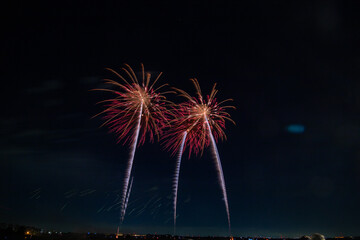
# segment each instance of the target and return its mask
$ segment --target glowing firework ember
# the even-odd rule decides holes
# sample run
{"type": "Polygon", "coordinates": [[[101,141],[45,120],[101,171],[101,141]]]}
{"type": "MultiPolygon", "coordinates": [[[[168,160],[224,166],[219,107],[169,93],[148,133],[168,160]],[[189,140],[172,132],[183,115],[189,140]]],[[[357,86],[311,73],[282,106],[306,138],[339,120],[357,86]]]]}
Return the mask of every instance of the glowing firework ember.
{"type": "Polygon", "coordinates": [[[216,144],[218,139],[226,139],[226,136],[223,130],[225,127],[225,120],[228,120],[234,123],[229,114],[225,110],[228,108],[235,108],[232,106],[222,106],[223,103],[232,99],[228,99],[219,103],[217,102],[215,97],[218,91],[216,89],[216,83],[210,93],[205,100],[202,95],[199,83],[196,79],[191,79],[195,86],[197,93],[197,97],[192,97],[183,90],[177,89],[181,96],[185,97],[187,101],[179,105],[176,110],[177,119],[172,120],[171,128],[165,137],[167,140],[165,147],[169,149],[173,154],[178,153],[174,178],[173,188],[174,200],[174,232],[176,225],[176,212],[177,196],[181,159],[185,148],[189,148],[189,157],[193,151],[196,154],[202,153],[205,147],[211,145],[216,163],[217,172],[225,204],[229,228],[230,232],[230,214],[228,204],[225,182],[221,163],[216,144]]]}
{"type": "Polygon", "coordinates": [[[104,82],[119,90],[107,89],[95,89],[93,90],[107,91],[116,94],[114,98],[101,101],[105,105],[106,109],[95,116],[102,115],[105,121],[102,126],[107,125],[111,132],[118,134],[118,142],[130,143],[130,154],[125,175],[123,190],[122,194],[120,223],[122,223],[125,215],[127,203],[130,193],[129,184],[136,147],[144,143],[147,134],[152,142],[156,136],[158,139],[162,128],[167,125],[167,120],[168,116],[167,105],[171,103],[163,95],[170,92],[164,92],[160,93],[157,91],[168,84],[164,84],[157,88],[153,87],[163,73],[160,73],[152,84],[150,84],[151,73],[145,73],[143,64],[141,64],[141,83],[132,69],[129,65],[125,64],[125,67],[121,69],[124,73],[124,77],[112,69],[107,69],[115,74],[122,82],[115,81],[110,79],[105,79],[104,82]]]}

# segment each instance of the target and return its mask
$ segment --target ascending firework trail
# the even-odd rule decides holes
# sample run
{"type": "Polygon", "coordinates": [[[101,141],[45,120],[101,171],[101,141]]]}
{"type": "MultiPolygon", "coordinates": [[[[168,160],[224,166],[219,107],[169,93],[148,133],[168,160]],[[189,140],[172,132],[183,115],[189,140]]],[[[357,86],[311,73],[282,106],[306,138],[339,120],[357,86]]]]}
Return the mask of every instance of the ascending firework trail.
{"type": "MultiPolygon", "coordinates": [[[[127,209],[128,201],[131,193],[133,181],[134,176],[133,178],[132,176],[131,180],[130,185],[127,192],[126,197],[124,209],[127,209]]],[[[122,215],[122,219],[120,221],[122,222],[124,219],[123,220],[124,216],[125,215],[122,215]]]]}
{"type": "Polygon", "coordinates": [[[177,206],[177,196],[179,179],[179,175],[182,156],[185,148],[188,147],[190,156],[192,151],[196,154],[203,153],[204,148],[211,145],[216,165],[220,187],[221,187],[226,210],[229,229],[229,233],[231,234],[230,215],[224,177],[220,159],[217,148],[216,143],[218,139],[226,139],[226,136],[223,130],[225,127],[225,119],[235,123],[230,117],[230,115],[224,110],[228,108],[235,108],[232,106],[221,106],[224,102],[232,100],[228,99],[219,103],[215,99],[217,92],[215,83],[210,94],[206,99],[203,98],[199,84],[196,79],[191,79],[195,86],[197,93],[197,97],[193,97],[181,89],[176,89],[187,101],[177,106],[174,111],[176,116],[176,118],[171,121],[171,128],[165,136],[166,142],[164,146],[174,153],[172,154],[178,153],[176,164],[173,187],[174,202],[174,233],[175,235],[177,206]]]}
{"type": "Polygon", "coordinates": [[[176,214],[177,214],[176,210],[177,202],[177,196],[178,188],[179,176],[181,161],[182,156],[183,152],[184,144],[186,139],[187,133],[187,131],[185,131],[182,138],[181,143],[178,154],[177,159],[175,172],[173,184],[173,192],[174,196],[173,200],[174,210],[174,233],[175,235],[176,218],[176,214]]]}
{"type": "Polygon", "coordinates": [[[130,154],[126,168],[121,201],[120,224],[123,222],[126,211],[127,203],[130,195],[132,183],[129,188],[129,183],[136,149],[139,145],[144,144],[146,133],[152,142],[155,137],[159,138],[160,132],[163,127],[167,125],[168,121],[168,115],[167,105],[172,105],[163,95],[170,92],[157,92],[163,87],[168,84],[164,84],[157,88],[154,88],[154,84],[158,81],[162,73],[158,75],[154,82],[150,85],[151,73],[145,73],[143,64],[141,64],[141,84],[132,68],[126,64],[122,69],[124,76],[111,69],[107,69],[116,75],[122,82],[115,81],[110,79],[104,79],[105,83],[113,87],[117,88],[117,90],[110,89],[95,89],[93,90],[107,91],[116,94],[114,98],[109,99],[99,102],[104,103],[105,109],[94,117],[102,114],[105,121],[102,126],[107,125],[111,132],[118,134],[118,142],[130,143],[130,154]]]}

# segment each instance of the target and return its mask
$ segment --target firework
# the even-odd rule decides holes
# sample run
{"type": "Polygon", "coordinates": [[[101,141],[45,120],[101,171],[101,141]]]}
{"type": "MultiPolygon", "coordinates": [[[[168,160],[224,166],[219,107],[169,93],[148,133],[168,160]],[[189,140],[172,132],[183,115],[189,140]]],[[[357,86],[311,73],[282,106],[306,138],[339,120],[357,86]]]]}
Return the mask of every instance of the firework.
{"type": "Polygon", "coordinates": [[[130,66],[126,64],[122,69],[123,75],[111,69],[107,69],[117,76],[122,81],[116,81],[109,79],[104,79],[105,83],[110,85],[113,88],[103,89],[93,89],[95,90],[111,92],[115,95],[113,98],[98,102],[104,104],[105,109],[94,117],[102,115],[105,121],[101,126],[106,126],[110,129],[109,131],[118,135],[118,142],[122,141],[130,144],[130,152],[125,175],[121,201],[120,224],[123,221],[126,210],[127,202],[131,189],[129,189],[129,182],[131,174],[136,147],[144,143],[147,135],[152,143],[156,136],[158,140],[161,130],[167,125],[168,114],[167,105],[171,104],[164,95],[170,92],[159,92],[160,89],[168,84],[164,84],[156,88],[154,86],[162,74],[161,72],[152,83],[150,83],[151,73],[145,73],[143,64],[141,64],[141,74],[140,81],[130,66]]]}
{"type": "Polygon", "coordinates": [[[232,100],[228,99],[219,103],[217,102],[215,97],[218,91],[215,83],[210,94],[205,99],[203,98],[200,86],[196,79],[191,79],[195,86],[197,96],[193,97],[181,89],[176,89],[187,101],[181,104],[179,104],[175,110],[177,117],[171,121],[171,128],[165,136],[166,140],[165,147],[170,150],[173,154],[178,153],[177,158],[173,186],[173,192],[174,198],[173,202],[174,206],[174,232],[176,225],[176,209],[180,167],[182,157],[184,149],[188,148],[189,154],[189,158],[192,152],[196,154],[202,154],[205,147],[211,146],[216,163],[216,167],[218,174],[219,183],[221,187],[227,215],[229,230],[230,232],[230,214],[228,204],[225,182],[220,159],[216,144],[217,141],[227,139],[223,129],[225,128],[225,119],[234,122],[226,111],[227,108],[235,108],[232,106],[222,106],[223,103],[232,100]]]}

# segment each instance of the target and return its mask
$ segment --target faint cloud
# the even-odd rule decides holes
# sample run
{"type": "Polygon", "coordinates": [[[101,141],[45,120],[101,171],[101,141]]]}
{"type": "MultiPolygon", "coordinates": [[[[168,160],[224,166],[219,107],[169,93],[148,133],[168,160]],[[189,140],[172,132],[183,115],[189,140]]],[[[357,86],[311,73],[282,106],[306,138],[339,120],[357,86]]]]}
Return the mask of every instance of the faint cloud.
{"type": "Polygon", "coordinates": [[[189,203],[191,200],[191,196],[189,194],[188,196],[184,201],[184,203],[189,203]]]}
{"type": "Polygon", "coordinates": [[[42,135],[44,135],[48,133],[49,132],[42,129],[27,129],[29,130],[25,130],[21,132],[19,132],[13,135],[14,138],[27,138],[38,137],[42,135]]]}
{"type": "Polygon", "coordinates": [[[334,189],[334,185],[332,181],[328,178],[324,177],[317,177],[319,176],[312,178],[310,182],[310,186],[314,195],[321,198],[325,198],[330,196],[331,195],[332,195],[334,189]]]}
{"type": "Polygon", "coordinates": [[[146,192],[151,192],[156,191],[160,188],[157,186],[155,186],[145,191],[146,192]]]}
{"type": "Polygon", "coordinates": [[[328,33],[334,32],[336,29],[337,31],[340,21],[339,7],[333,2],[329,1],[324,1],[318,9],[317,14],[317,20],[318,26],[323,32],[328,33]]]}
{"type": "Polygon", "coordinates": [[[44,102],[43,105],[46,107],[52,107],[59,106],[63,104],[64,104],[64,100],[62,99],[57,99],[53,98],[55,99],[50,99],[44,102]]]}
{"type": "Polygon", "coordinates": [[[333,137],[334,137],[334,141],[338,144],[344,146],[357,146],[360,140],[360,126],[355,124],[350,123],[346,123],[341,125],[336,128],[335,129],[333,137]]]}
{"type": "Polygon", "coordinates": [[[59,80],[54,80],[56,79],[52,80],[51,80],[43,82],[41,85],[27,89],[27,92],[30,94],[34,94],[43,93],[45,92],[58,90],[63,88],[63,82],[59,80]]]}
{"type": "Polygon", "coordinates": [[[85,77],[80,79],[79,81],[81,84],[88,85],[92,85],[97,83],[101,81],[99,80],[102,78],[98,77],[93,77],[93,76],[91,77],[85,77]]]}
{"type": "Polygon", "coordinates": [[[273,116],[269,115],[266,115],[259,120],[257,127],[258,129],[258,133],[264,138],[269,138],[276,137],[279,133],[279,129],[280,129],[279,125],[279,121],[273,116]]]}
{"type": "Polygon", "coordinates": [[[20,155],[24,155],[36,153],[38,152],[30,148],[22,147],[12,146],[8,146],[5,148],[1,148],[0,151],[0,155],[7,156],[20,155]]]}

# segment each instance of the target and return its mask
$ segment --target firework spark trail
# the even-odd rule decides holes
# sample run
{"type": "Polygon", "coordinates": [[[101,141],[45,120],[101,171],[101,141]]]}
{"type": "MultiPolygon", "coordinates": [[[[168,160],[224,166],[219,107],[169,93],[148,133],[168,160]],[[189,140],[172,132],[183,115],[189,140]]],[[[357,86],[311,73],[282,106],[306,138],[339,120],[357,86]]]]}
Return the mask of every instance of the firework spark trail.
{"type": "Polygon", "coordinates": [[[181,161],[183,153],[184,144],[187,136],[187,131],[185,131],[183,135],[183,136],[180,148],[178,154],[177,162],[176,163],[176,168],[175,172],[173,185],[174,195],[173,203],[174,211],[174,236],[176,232],[176,226],[177,202],[177,194],[178,190],[179,176],[181,161]]]}
{"type": "Polygon", "coordinates": [[[33,195],[29,198],[31,199],[35,199],[33,198],[37,199],[40,198],[41,188],[39,188],[37,189],[30,193],[33,195]]]}
{"type": "Polygon", "coordinates": [[[120,223],[122,223],[125,215],[126,209],[125,203],[126,201],[126,195],[127,195],[130,178],[133,162],[135,154],[135,152],[138,140],[140,130],[140,126],[142,113],[143,107],[143,103],[141,103],[140,108],[139,114],[138,116],[138,120],[135,132],[133,143],[131,147],[130,157],[128,163],[127,169],[125,175],[124,183],[122,200],[121,211],[121,218],[120,223]]]}
{"type": "Polygon", "coordinates": [[[127,206],[127,197],[129,193],[129,183],[131,175],[136,148],[144,143],[148,136],[150,143],[154,141],[156,136],[158,141],[162,133],[163,129],[169,125],[169,117],[174,114],[167,108],[174,104],[166,99],[165,94],[174,93],[174,91],[158,92],[164,87],[168,85],[167,83],[155,88],[155,84],[163,73],[158,74],[155,80],[151,83],[151,74],[144,71],[144,65],[141,63],[141,72],[138,78],[133,69],[128,64],[124,64],[125,66],[121,68],[123,75],[110,68],[105,68],[118,77],[120,81],[109,79],[103,79],[110,88],[97,88],[91,90],[96,91],[110,92],[116,96],[99,102],[104,105],[105,109],[92,118],[102,115],[105,121],[101,126],[106,126],[110,128],[109,132],[114,133],[118,135],[118,139],[117,143],[121,142],[130,144],[130,153],[126,168],[124,180],[120,200],[116,205],[120,204],[120,213],[119,224],[120,226],[123,222],[127,206]]]}
{"type": "MultiPolygon", "coordinates": [[[[129,188],[127,192],[127,194],[125,202],[125,208],[124,206],[125,212],[126,211],[128,203],[129,198],[131,193],[133,181],[134,176],[133,178],[132,176],[129,188]]],[[[123,222],[125,214],[125,213],[124,211],[124,215],[122,217],[121,222],[123,222]]]]}
{"type": "Polygon", "coordinates": [[[229,233],[231,237],[231,230],[230,215],[228,203],[227,194],[226,189],[224,176],[222,167],[219,154],[217,148],[216,143],[214,138],[206,115],[204,115],[206,124],[209,132],[212,147],[214,156],[216,160],[216,166],[218,174],[219,182],[220,180],[220,185],[222,190],[224,201],[227,214],[228,223],[229,229],[229,233]]]}
{"type": "Polygon", "coordinates": [[[136,215],[134,216],[138,216],[144,212],[153,201],[158,195],[156,195],[154,196],[147,201],[140,210],[138,210],[136,215]]]}
{"type": "Polygon", "coordinates": [[[66,207],[69,203],[69,201],[67,202],[61,207],[60,212],[62,212],[66,207]]]}
{"type": "MultiPolygon", "coordinates": [[[[222,104],[228,101],[232,101],[232,99],[227,99],[217,103],[216,95],[218,91],[216,88],[216,84],[214,84],[210,94],[204,98],[198,81],[195,79],[190,79],[193,83],[196,89],[196,96],[194,97],[180,89],[175,89],[181,96],[186,98],[188,100],[176,106],[178,107],[173,111],[176,113],[176,117],[171,121],[171,127],[168,132],[163,138],[166,139],[165,146],[168,150],[172,151],[173,154],[181,152],[181,153],[187,146],[190,158],[191,153],[199,154],[203,154],[204,149],[211,145],[215,160],[219,183],[221,188],[226,210],[230,236],[231,234],[230,215],[224,177],[220,159],[216,144],[217,141],[227,139],[224,131],[225,127],[225,120],[235,123],[225,109],[236,107],[229,105],[225,106],[222,104]],[[184,133],[186,130],[186,136],[184,139],[184,133]]],[[[176,220],[175,215],[174,220],[174,232],[176,220]]],[[[179,155],[177,161],[181,161],[179,155]]],[[[175,191],[177,191],[177,186],[175,186],[175,191]]],[[[181,169],[180,168],[175,170],[177,171],[181,169]]],[[[176,205],[176,200],[173,201],[176,205]]],[[[175,178],[179,177],[177,174],[175,178]]]]}

